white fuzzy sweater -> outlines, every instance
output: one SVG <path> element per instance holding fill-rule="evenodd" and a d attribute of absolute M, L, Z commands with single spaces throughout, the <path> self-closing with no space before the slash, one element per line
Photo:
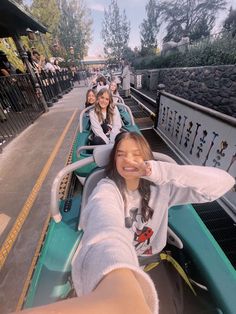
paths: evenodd
<path fill-rule="evenodd" d="M 106 274 L 115 269 L 122 268 L 127 268 L 133 270 L 139 282 L 152 313 L 158 313 L 158 300 L 154 286 L 148 275 L 139 268 L 136 249 L 133 245 L 135 230 L 125 228 L 125 219 L 130 213 L 124 210 L 124 203 L 121 195 L 115 183 L 109 179 L 102 179 L 97 185 L 89 199 L 88 203 L 81 214 L 81 221 L 80 226 L 84 231 L 84 235 L 81 243 L 74 257 L 72 265 L 72 276 L 75 288 L 78 296 L 86 294 L 92 291 L 103 277 Z M 151 186 L 151 194 L 149 205 L 154 211 L 153 218 L 145 225 L 154 232 L 146 245 L 152 249 L 152 253 L 160 252 L 166 244 L 167 235 L 168 213 L 168 208 L 174 205 L 190 203 L 200 203 L 212 201 L 220 197 L 228 191 L 234 185 L 234 179 L 225 171 L 215 168 L 195 166 L 185 166 L 155 161 L 149 161 L 152 169 L 152 174 L 148 177 L 143 177 L 153 182 L 156 186 Z M 143 253 L 141 248 L 138 254 Z"/>
<path fill-rule="evenodd" d="M 93 132 L 95 135 L 100 137 L 104 140 L 106 144 L 111 143 L 113 143 L 116 136 L 119 133 L 122 126 L 122 122 L 118 108 L 115 105 L 114 111 L 111 128 L 112 128 L 111 132 L 110 133 L 110 140 L 103 131 L 100 121 L 99 122 L 98 117 L 94 110 L 94 109 L 89 112 L 89 115 L 91 124 L 91 128 Z"/>

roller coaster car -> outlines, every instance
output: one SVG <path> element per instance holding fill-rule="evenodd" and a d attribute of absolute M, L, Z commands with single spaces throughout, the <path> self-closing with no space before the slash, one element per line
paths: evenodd
<path fill-rule="evenodd" d="M 112 145 L 106 145 L 95 148 L 92 156 L 80 160 L 62 169 L 57 176 L 54 181 L 51 193 L 51 209 L 52 217 L 44 244 L 40 254 L 26 299 L 24 308 L 32 307 L 55 302 L 62 299 L 69 297 L 73 290 L 71 280 L 71 260 L 79 244 L 83 234 L 83 230 L 78 229 L 80 214 L 87 202 L 88 198 L 96 184 L 104 175 L 104 167 L 107 163 L 112 147 Z M 181 264 L 188 264 L 191 271 L 190 276 L 194 275 L 194 280 L 203 284 L 208 291 L 205 291 L 207 298 L 211 303 L 211 313 L 217 313 L 234 314 L 236 307 L 236 300 L 235 296 L 236 286 L 236 277 L 234 269 L 221 249 L 201 220 L 191 205 L 176 206 L 169 209 L 169 221 L 168 248 L 172 250 L 175 257 L 181 263 L 177 256 L 184 257 L 184 262 Z M 87 178 L 83 187 L 83 191 L 73 198 L 71 210 L 67 212 L 63 211 L 64 201 L 61 201 L 59 208 L 58 196 L 60 183 L 64 176 L 78 168 L 84 167 L 93 162 L 97 164 L 97 169 L 92 172 Z M 162 154 L 154 153 L 155 160 L 174 162 L 170 157 Z M 203 313 L 209 313 L 207 310 Z"/>
<path fill-rule="evenodd" d="M 91 106 L 86 108 L 80 113 L 79 124 L 79 132 L 77 135 L 74 145 L 72 155 L 72 162 L 75 162 L 81 159 L 83 159 L 92 155 L 91 151 L 95 146 L 89 145 L 89 139 L 91 134 L 92 134 L 89 116 L 89 111 L 95 107 Z M 140 133 L 139 128 L 135 125 L 133 116 L 131 111 L 129 107 L 125 105 L 122 98 L 118 96 L 116 96 L 118 102 L 115 104 L 118 108 L 121 116 L 123 127 L 122 125 L 122 129 L 128 131 L 132 131 Z M 87 176 L 96 166 L 95 162 L 91 164 L 75 170 L 76 175 L 79 179 L 82 184 Z"/>

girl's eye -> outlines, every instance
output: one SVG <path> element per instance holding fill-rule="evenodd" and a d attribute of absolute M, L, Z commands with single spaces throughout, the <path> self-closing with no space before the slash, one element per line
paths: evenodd
<path fill-rule="evenodd" d="M 117 157 L 124 157 L 126 155 L 123 153 L 117 153 Z"/>

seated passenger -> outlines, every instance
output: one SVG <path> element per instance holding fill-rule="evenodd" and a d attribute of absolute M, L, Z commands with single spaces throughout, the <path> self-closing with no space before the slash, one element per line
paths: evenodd
<path fill-rule="evenodd" d="M 97 85 L 96 90 L 98 93 L 101 89 L 106 88 L 108 89 L 109 87 L 107 84 L 106 80 L 104 76 L 99 76 L 96 81 L 97 81 Z"/>
<path fill-rule="evenodd" d="M 86 108 L 95 104 L 96 100 L 96 93 L 94 89 L 88 89 L 87 94 L 86 92 L 86 97 L 85 108 Z"/>
<path fill-rule="evenodd" d="M 113 103 L 121 102 L 119 101 L 121 100 L 117 97 L 120 97 L 120 95 L 118 91 L 118 86 L 116 82 L 114 81 L 112 81 L 109 86 L 109 88 L 112 94 L 113 99 Z"/>
<path fill-rule="evenodd" d="M 161 252 L 166 245 L 167 239 L 168 215 L 168 208 L 177 205 L 210 202 L 220 197 L 232 188 L 235 182 L 234 178 L 225 171 L 217 168 L 187 165 L 181 165 L 165 162 L 156 161 L 148 144 L 143 136 L 137 133 L 123 132 L 117 135 L 106 171 L 107 177 L 100 181 L 90 196 L 87 204 L 83 210 L 80 220 L 80 226 L 84 231 L 84 233 L 78 254 L 74 258 L 72 265 L 72 279 L 78 296 L 91 292 L 104 274 L 121 267 L 133 269 L 129 256 L 138 256 L 144 258 Z M 180 313 L 202 313 L 206 311 L 200 307 L 205 307 L 197 297 L 190 294 L 193 300 L 190 304 L 195 310 L 183 311 L 183 291 L 189 292 L 183 286 L 183 282 L 180 276 L 173 266 L 166 261 L 161 261 L 157 267 L 148 273 L 155 278 L 156 287 L 160 302 L 160 314 L 167 313 L 175 314 Z M 104 252 L 104 258 L 101 260 L 97 258 L 98 252 Z M 115 245 L 113 250 L 111 244 Z"/>
<path fill-rule="evenodd" d="M 99 145 L 106 144 L 114 142 L 115 137 L 119 133 L 122 126 L 122 121 L 118 110 L 116 106 L 114 107 L 111 93 L 108 89 L 104 88 L 98 92 L 97 96 L 97 100 L 95 104 L 95 108 L 89 112 L 91 127 L 93 134 L 91 140 L 91 145 Z"/>

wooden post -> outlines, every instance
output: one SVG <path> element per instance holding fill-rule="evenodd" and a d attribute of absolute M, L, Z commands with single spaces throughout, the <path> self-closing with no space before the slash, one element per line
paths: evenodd
<path fill-rule="evenodd" d="M 163 84 L 159 84 L 157 87 L 157 91 L 156 106 L 156 118 L 154 123 L 154 127 L 157 128 L 159 113 L 160 105 L 160 103 L 161 91 L 162 93 L 165 89 L 165 85 Z"/>

